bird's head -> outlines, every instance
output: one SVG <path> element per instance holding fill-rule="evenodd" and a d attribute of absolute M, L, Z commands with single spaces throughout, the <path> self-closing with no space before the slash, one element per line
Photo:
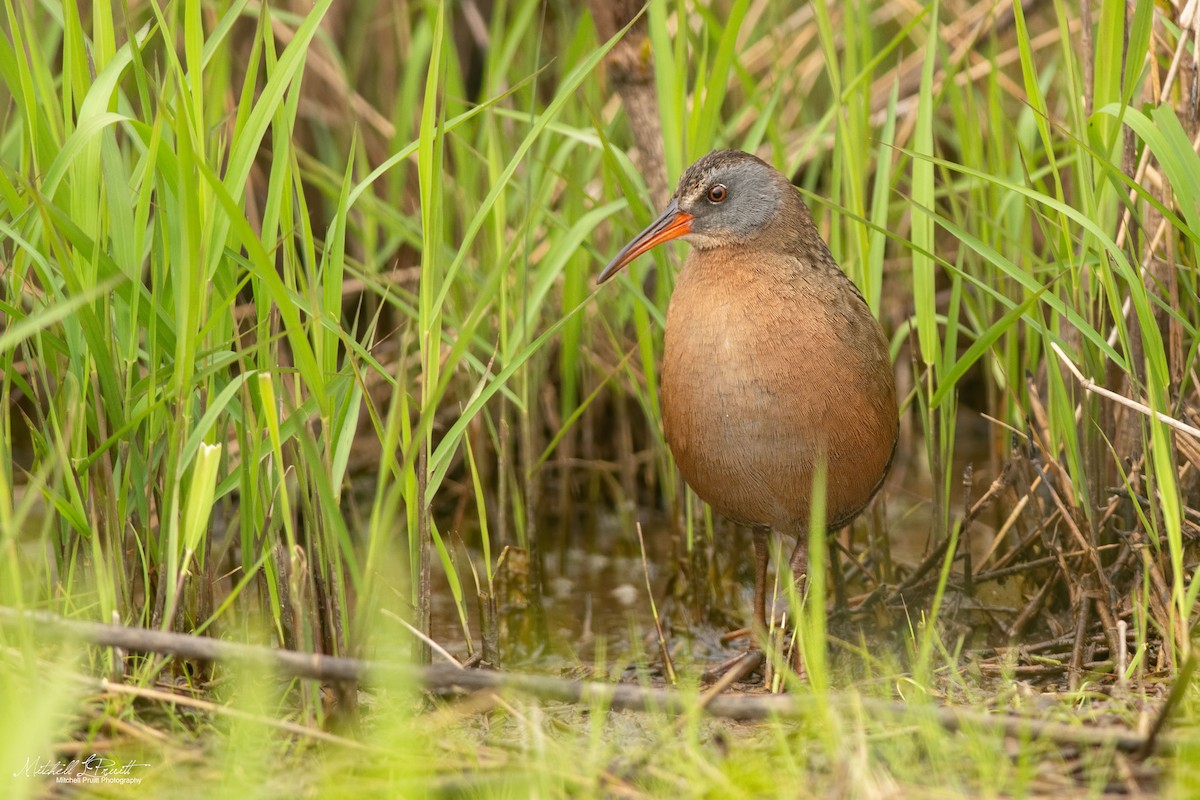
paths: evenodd
<path fill-rule="evenodd" d="M 598 276 L 597 283 L 605 282 L 634 259 L 661 243 L 682 237 L 697 247 L 706 249 L 742 243 L 755 238 L 776 218 L 791 188 L 785 177 L 761 159 L 742 151 L 724 150 L 708 154 L 687 169 L 669 203 L 660 215 L 620 251 Z"/>

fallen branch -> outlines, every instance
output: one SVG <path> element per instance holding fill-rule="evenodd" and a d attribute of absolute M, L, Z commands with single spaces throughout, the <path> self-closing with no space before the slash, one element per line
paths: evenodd
<path fill-rule="evenodd" d="M 290 676 L 329 681 L 393 680 L 443 694 L 489 690 L 504 690 L 524 693 L 542 700 L 607 707 L 612 709 L 683 714 L 696 707 L 696 697 L 677 690 L 566 679 L 548 676 L 463 669 L 452 664 L 418 666 L 303 653 L 187 635 L 67 619 L 52 614 L 0 607 L 0 625 L 26 624 L 45 632 L 72 636 L 97 645 L 203 661 L 232 663 L 271 668 Z M 1172 746 L 1171 738 L 1157 735 L 1162 723 L 1156 726 L 1154 738 L 1145 737 L 1123 727 L 1076 725 L 957 708 L 895 702 L 849 695 L 834 699 L 833 705 L 859 706 L 872 717 L 890 717 L 908 722 L 929 720 L 950 731 L 970 729 L 1072 745 L 1108 747 L 1145 757 L 1154 746 Z M 714 716 L 740 721 L 802 717 L 813 712 L 820 699 L 808 694 L 744 694 L 707 697 L 706 711 Z"/>

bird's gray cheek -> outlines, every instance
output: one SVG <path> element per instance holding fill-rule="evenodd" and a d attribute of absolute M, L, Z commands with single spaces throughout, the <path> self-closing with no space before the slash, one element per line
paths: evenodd
<path fill-rule="evenodd" d="M 753 198 L 753 202 L 747 203 L 746 206 L 747 216 L 754 227 L 759 227 L 764 225 L 771 220 L 776 213 L 778 204 L 772 198 L 760 195 Z"/>

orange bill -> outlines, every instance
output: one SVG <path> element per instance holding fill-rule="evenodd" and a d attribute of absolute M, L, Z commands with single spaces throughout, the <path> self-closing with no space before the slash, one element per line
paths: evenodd
<path fill-rule="evenodd" d="M 676 201 L 672 200 L 658 218 L 619 251 L 597 278 L 596 283 L 600 284 L 606 281 L 639 256 L 664 242 L 678 238 L 690 232 L 693 215 L 680 210 Z"/>

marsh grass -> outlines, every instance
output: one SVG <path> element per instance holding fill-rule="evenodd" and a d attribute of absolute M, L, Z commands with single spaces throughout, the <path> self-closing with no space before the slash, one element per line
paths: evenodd
<path fill-rule="evenodd" d="M 552 631 L 536 598 L 557 574 L 568 535 L 590 542 L 615 518 L 628 545 L 638 519 L 666 512 L 674 555 L 660 563 L 692 586 L 684 622 L 705 623 L 738 540 L 679 483 L 658 429 L 658 355 L 676 255 L 663 248 L 597 295 L 590 277 L 653 214 L 621 104 L 606 81 L 607 42 L 576 7 L 522 0 L 495 3 L 484 18 L 470 2 L 362 6 L 319 1 L 298 11 L 247 1 L 52 6 L 6 2 L 0 49 L 0 604 L 95 620 L 394 660 L 429 652 L 395 617 L 427 633 L 439 597 L 451 608 L 439 642 L 461 656 L 535 658 Z M 53 786 L 21 774 L 25 760 L 99 751 L 149 764 L 140 775 L 157 793 L 313 795 L 773 795 L 1100 794 L 1133 786 L 1195 791 L 1195 694 L 1185 693 L 1173 748 L 1147 765 L 1115 751 L 872 716 L 854 698 L 956 703 L 1095 725 L 1143 726 L 1190 650 L 1196 598 L 1193 512 L 1200 447 L 1158 419 L 1086 392 L 1070 368 L 1165 417 L 1194 420 L 1200 180 L 1192 39 L 1168 4 L 962 4 L 814 3 L 793 9 L 759 0 L 704 5 L 661 0 L 625 35 L 645 37 L 669 183 L 694 159 L 720 145 L 753 149 L 794 174 L 834 252 L 889 330 L 903 398 L 901 455 L 884 500 L 841 544 L 856 555 L 849 588 L 906 587 L 888 603 L 848 611 L 826 597 L 823 561 L 847 560 L 816 536 L 810 595 L 788 599 L 810 680 L 785 682 L 822 700 L 800 721 L 731 725 L 694 710 L 678 719 L 483 696 L 427 708 L 410 686 L 333 687 L 44 640 L 25 626 L 0 626 L 0 781 L 6 797 L 45 795 Z M 657 659 L 633 617 L 627 641 L 593 641 L 589 670 L 656 681 Z M 918 534 L 931 554 L 924 577 L 891 555 L 890 542 Z M 1008 569 L 1018 588 L 992 604 L 973 579 Z M 96 684 L 102 674 L 129 688 L 198 696 L 191 706 Z M 695 693 L 700 666 L 682 654 L 681 691 Z M 525 611 L 503 603 L 522 579 L 535 599 Z M 1125 672 L 1118 665 L 1117 620 L 1129 625 Z M 970 460 L 977 480 L 963 498 L 962 466 Z M 527 574 L 513 573 L 517 549 L 530 554 Z"/>

